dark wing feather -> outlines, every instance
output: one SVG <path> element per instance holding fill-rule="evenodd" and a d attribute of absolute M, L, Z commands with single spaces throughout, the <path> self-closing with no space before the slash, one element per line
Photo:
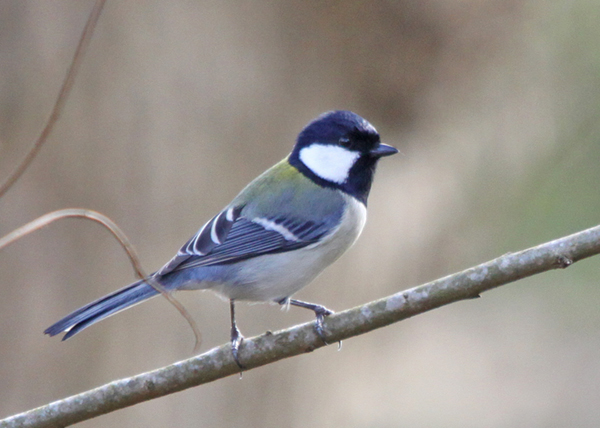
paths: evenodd
<path fill-rule="evenodd" d="M 238 218 L 243 207 L 232 207 L 222 211 L 203 226 L 200 230 L 180 251 L 187 254 L 200 256 L 208 254 L 216 246 L 222 244 L 225 240 L 237 218 Z"/>
<path fill-rule="evenodd" d="M 314 241 L 299 241 L 287 240 L 280 232 L 265 229 L 262 225 L 253 222 L 243 218 L 235 222 L 231 231 L 224 243 L 215 247 L 209 254 L 196 256 L 191 257 L 179 265 L 176 270 L 185 269 L 195 267 L 223 264 L 236 262 L 263 254 L 286 251 L 298 248 L 311 244 Z"/>
<path fill-rule="evenodd" d="M 172 271 L 188 260 L 193 257 L 200 257 L 210 253 L 211 250 L 225 241 L 233 225 L 239 217 L 242 210 L 243 206 L 231 207 L 227 208 L 208 221 L 179 251 L 176 256 L 158 271 L 156 275 L 163 275 Z"/>
<path fill-rule="evenodd" d="M 231 208 L 222 212 L 209 221 L 200 231 L 185 244 L 174 258 L 157 273 L 163 275 L 172 271 L 204 266 L 232 263 L 261 255 L 288 251 L 309 245 L 317 241 L 329 231 L 328 224 L 311 221 L 302 221 L 297 219 L 285 217 L 265 218 L 250 220 L 244 217 L 240 217 L 241 208 Z"/>

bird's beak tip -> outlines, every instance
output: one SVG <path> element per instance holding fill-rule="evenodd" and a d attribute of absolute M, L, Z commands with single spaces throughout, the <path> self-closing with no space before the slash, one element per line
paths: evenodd
<path fill-rule="evenodd" d="M 380 144 L 380 145 L 371 151 L 371 155 L 375 156 L 376 157 L 383 157 L 392 155 L 398 153 L 397 149 L 391 146 L 384 144 Z"/>

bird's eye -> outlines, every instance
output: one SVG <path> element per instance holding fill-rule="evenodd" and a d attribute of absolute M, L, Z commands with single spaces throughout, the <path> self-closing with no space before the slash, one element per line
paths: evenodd
<path fill-rule="evenodd" d="M 343 147 L 349 148 L 351 147 L 351 143 L 350 139 L 346 137 L 342 137 L 341 139 L 340 137 L 339 144 Z"/>

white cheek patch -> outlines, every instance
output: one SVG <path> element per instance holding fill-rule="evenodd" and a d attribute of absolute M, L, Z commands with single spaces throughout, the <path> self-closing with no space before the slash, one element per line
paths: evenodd
<path fill-rule="evenodd" d="M 316 143 L 302 149 L 299 154 L 300 161 L 315 174 L 321 178 L 339 184 L 344 183 L 347 179 L 350 170 L 360 155 L 357 151 L 351 151 L 339 146 L 318 144 Z"/>

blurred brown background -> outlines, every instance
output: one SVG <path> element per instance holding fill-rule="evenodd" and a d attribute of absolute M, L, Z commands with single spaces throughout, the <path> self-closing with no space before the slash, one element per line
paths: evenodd
<path fill-rule="evenodd" d="M 230 2 L 208 1 L 108 1 L 66 109 L 48 143 L 24 177 L 0 202 L 0 235 L 46 212 L 65 207 L 88 207 L 114 218 L 135 243 L 147 270 L 158 269 L 200 226 L 220 209 L 250 180 L 288 153 L 300 128 L 326 109 L 350 109 L 367 118 L 403 154 L 382 161 L 370 200 L 370 220 L 357 246 L 297 297 L 342 310 L 515 251 L 599 224 L 600 144 L 600 5 L 593 1 L 462 0 Z M 597 427 L 600 423 L 600 257 L 485 293 L 482 299 L 455 304 L 346 342 L 341 353 L 334 346 L 233 377 L 81 423 L 80 427 L 305 427 L 564 427 Z M 82 220 L 67 220 L 28 237 L 0 252 L 0 416 L 5 416 L 192 356 L 193 337 L 183 318 L 161 298 L 153 300 L 96 325 L 65 343 L 43 336 L 42 330 L 69 312 L 134 280 L 125 255 L 105 230 Z M 76 0 L 0 1 L 0 176 L 5 178 L 39 134 L 55 98 L 93 2 Z M 204 333 L 203 351 L 228 341 L 228 305 L 209 292 L 178 294 Z M 240 305 L 239 323 L 246 336 L 311 320 L 306 310 L 281 311 L 275 306 Z"/>

